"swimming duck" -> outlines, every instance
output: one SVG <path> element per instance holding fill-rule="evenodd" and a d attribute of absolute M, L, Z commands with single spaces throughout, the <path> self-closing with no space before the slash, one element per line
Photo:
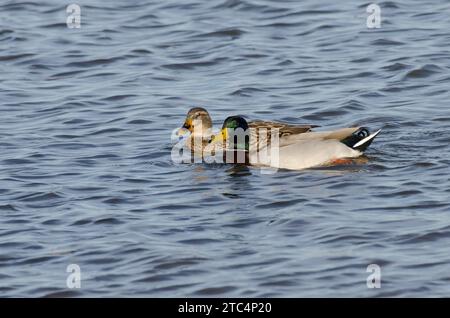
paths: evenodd
<path fill-rule="evenodd" d="M 366 127 L 354 127 L 325 132 L 319 132 L 305 131 L 284 135 L 281 130 L 276 130 L 276 126 L 268 126 L 272 131 L 260 133 L 251 127 L 242 116 L 231 116 L 226 118 L 219 133 L 211 138 L 211 142 L 216 148 L 234 152 L 246 152 L 246 163 L 257 166 L 266 166 L 285 169 L 298 170 L 314 167 L 343 163 L 350 158 L 357 158 L 361 156 L 381 130 L 371 134 Z M 240 136 L 235 131 L 245 132 Z"/>
<path fill-rule="evenodd" d="M 194 107 L 189 110 L 184 123 L 177 133 L 180 138 L 186 138 L 186 145 L 192 150 L 202 150 L 209 144 L 213 136 L 212 127 L 212 121 L 207 109 L 200 107 Z M 320 126 L 312 125 L 296 125 L 272 121 L 254 120 L 247 123 L 248 127 L 252 129 L 251 131 L 255 132 L 261 129 L 265 129 L 269 130 L 275 128 L 279 130 L 281 136 L 285 137 L 292 135 L 298 135 L 306 132 L 310 132 L 313 128 Z M 257 138 L 256 134 L 253 139 Z"/>
<path fill-rule="evenodd" d="M 178 129 L 177 134 L 180 139 L 185 139 L 185 143 L 188 149 L 201 154 L 204 148 L 204 147 L 208 145 L 213 135 L 212 130 L 212 121 L 210 116 L 207 110 L 201 107 L 195 107 L 190 109 L 186 116 L 185 122 L 182 127 Z"/>

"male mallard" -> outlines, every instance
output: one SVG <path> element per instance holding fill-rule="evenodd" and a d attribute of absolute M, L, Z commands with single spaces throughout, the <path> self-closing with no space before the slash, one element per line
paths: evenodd
<path fill-rule="evenodd" d="M 224 120 L 221 132 L 213 137 L 211 144 L 218 149 L 222 148 L 227 151 L 244 151 L 246 155 L 246 163 L 253 165 L 297 170 L 343 162 L 343 159 L 356 158 L 361 156 L 381 130 L 371 134 L 367 128 L 361 127 L 345 128 L 334 131 L 324 132 L 314 132 L 310 131 L 283 135 L 282 130 L 276 131 L 277 126 L 270 127 L 270 132 L 253 130 L 246 120 L 240 116 L 231 116 Z M 236 130 L 247 133 L 240 136 L 236 133 Z"/>
<path fill-rule="evenodd" d="M 213 136 L 212 131 L 212 120 L 207 110 L 201 107 L 194 107 L 188 111 L 184 124 L 177 133 L 179 137 L 188 135 L 187 138 L 186 143 L 191 149 L 198 150 L 202 149 L 207 146 Z M 296 125 L 270 121 L 255 120 L 248 122 L 248 126 L 254 131 L 261 129 L 267 129 L 269 130 L 275 128 L 279 130 L 281 136 L 297 135 L 306 132 L 310 132 L 312 128 L 319 127 L 314 125 Z"/>

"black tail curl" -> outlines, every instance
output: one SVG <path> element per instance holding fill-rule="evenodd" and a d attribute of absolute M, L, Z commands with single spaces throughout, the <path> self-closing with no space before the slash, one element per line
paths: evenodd
<path fill-rule="evenodd" d="M 361 127 L 351 135 L 340 141 L 349 147 L 359 151 L 363 152 L 369 147 L 372 142 L 374 138 L 370 138 L 365 142 L 359 145 L 357 144 L 359 143 L 363 140 L 370 136 L 370 131 L 365 127 Z M 357 145 L 356 147 L 354 146 Z"/>

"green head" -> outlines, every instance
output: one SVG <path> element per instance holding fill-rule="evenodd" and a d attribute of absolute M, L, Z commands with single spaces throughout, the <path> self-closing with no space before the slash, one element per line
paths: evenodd
<path fill-rule="evenodd" d="M 219 140 L 226 141 L 227 144 L 232 144 L 234 145 L 233 149 L 238 150 L 249 150 L 249 127 L 247 121 L 243 117 L 239 116 L 231 116 L 226 118 L 222 126 L 221 132 L 218 135 L 214 136 L 213 141 Z M 230 139 L 233 138 L 233 140 Z"/>
<path fill-rule="evenodd" d="M 243 117 L 239 116 L 230 116 L 226 118 L 222 126 L 222 129 L 226 128 L 233 129 L 242 128 L 244 131 L 248 129 L 248 127 L 249 127 L 247 122 Z"/>

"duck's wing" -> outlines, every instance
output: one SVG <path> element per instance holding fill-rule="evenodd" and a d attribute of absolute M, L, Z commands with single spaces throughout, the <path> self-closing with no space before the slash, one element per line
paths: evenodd
<path fill-rule="evenodd" d="M 332 139 L 341 141 L 351 136 L 361 128 L 359 127 L 351 127 L 349 128 L 344 128 L 333 131 L 327 132 L 324 137 L 324 139 Z"/>
<path fill-rule="evenodd" d="M 297 130 L 299 133 L 284 133 L 281 131 L 278 132 L 279 141 L 272 141 L 272 131 L 268 128 L 265 132 L 263 126 L 258 126 L 258 130 L 250 127 L 250 149 L 256 151 L 270 145 L 272 142 L 279 143 L 274 145 L 281 147 L 296 143 L 300 141 L 311 140 L 319 141 L 327 139 L 335 139 L 337 140 L 344 139 L 346 136 L 351 135 L 354 130 L 346 130 L 331 132 L 312 132 L 308 126 L 301 130 Z"/>
<path fill-rule="evenodd" d="M 314 128 L 320 126 L 312 125 L 297 125 L 284 123 L 280 122 L 268 121 L 257 120 L 249 122 L 249 128 L 257 129 L 265 129 L 269 130 L 274 129 L 278 129 L 280 133 L 280 136 L 285 136 L 295 134 L 299 134 L 311 131 Z"/>
<path fill-rule="evenodd" d="M 286 146 L 297 142 L 306 140 L 319 142 L 325 140 L 333 140 L 338 141 L 350 148 L 357 150 L 361 152 L 365 151 L 367 147 L 371 144 L 375 137 L 379 134 L 381 130 L 379 130 L 372 134 L 370 132 L 367 128 L 363 127 L 354 127 L 350 128 L 345 128 L 333 131 L 325 132 L 308 132 L 303 134 L 287 136 L 280 139 L 280 146 Z"/>
<path fill-rule="evenodd" d="M 315 125 L 297 125 L 284 123 L 280 122 L 258 120 L 249 122 L 250 134 L 250 147 L 259 147 L 270 144 L 271 140 L 271 133 L 273 129 L 278 129 L 278 135 L 280 139 L 284 138 L 288 136 L 295 136 L 306 133 L 311 132 L 314 127 L 320 127 Z"/>

